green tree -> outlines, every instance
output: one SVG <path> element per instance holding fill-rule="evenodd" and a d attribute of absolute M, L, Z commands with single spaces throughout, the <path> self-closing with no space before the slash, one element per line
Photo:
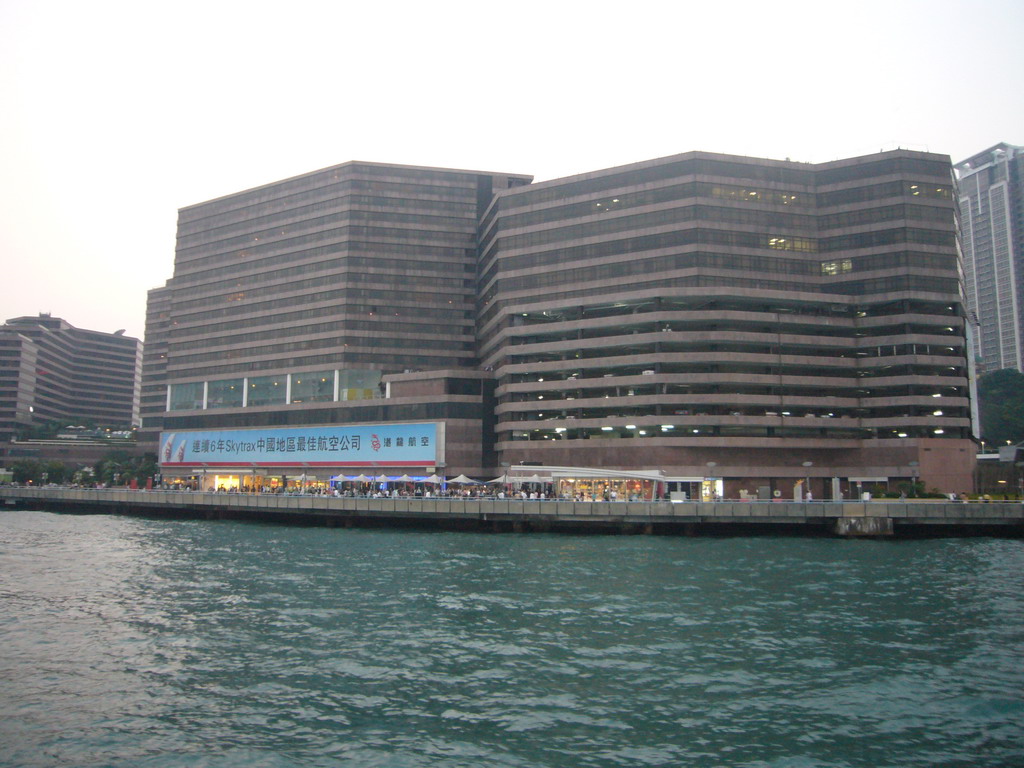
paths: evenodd
<path fill-rule="evenodd" d="M 128 478 L 121 476 L 126 475 L 126 470 L 132 457 L 127 451 L 117 450 L 109 453 L 97 462 L 94 468 L 94 475 L 99 482 L 109 485 L 123 485 Z"/>
<path fill-rule="evenodd" d="M 63 462 L 55 460 L 49 460 L 42 463 L 42 472 L 45 476 L 45 482 L 50 483 L 63 483 L 70 475 L 70 470 Z"/>
<path fill-rule="evenodd" d="M 147 480 L 157 474 L 159 470 L 156 454 L 150 453 L 135 457 L 130 468 L 131 477 L 135 479 L 140 486 L 144 486 Z"/>
<path fill-rule="evenodd" d="M 128 485 L 133 479 L 141 486 L 158 471 L 155 454 L 147 454 L 140 456 L 134 456 L 124 450 L 114 450 L 103 457 L 94 467 L 94 476 L 98 481 L 111 485 Z"/>
<path fill-rule="evenodd" d="M 42 463 L 35 459 L 18 459 L 13 461 L 11 466 L 13 483 L 27 483 L 40 484 L 43 470 Z"/>
<path fill-rule="evenodd" d="M 982 439 L 988 444 L 995 447 L 1024 441 L 1024 375 L 1014 369 L 1002 369 L 983 376 L 978 381 L 978 393 Z"/>

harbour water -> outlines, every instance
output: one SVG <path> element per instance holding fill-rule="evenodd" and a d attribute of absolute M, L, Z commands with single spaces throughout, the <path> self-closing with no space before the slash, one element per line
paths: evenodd
<path fill-rule="evenodd" d="M 0 766 L 267 767 L 709 766 L 796 768 L 1024 765 L 1024 541 L 1003 539 L 847 540 L 824 538 L 523 535 L 288 527 L 224 521 L 183 521 L 4 510 L 0 522 Z"/>

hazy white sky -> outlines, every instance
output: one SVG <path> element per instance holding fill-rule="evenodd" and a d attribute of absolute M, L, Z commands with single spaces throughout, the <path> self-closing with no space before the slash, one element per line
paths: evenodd
<path fill-rule="evenodd" d="M 0 320 L 47 311 L 79 327 L 143 337 L 146 292 L 172 276 L 177 208 L 353 159 L 533 174 L 540 181 L 695 149 L 817 162 L 902 146 L 948 154 L 955 162 L 1001 141 L 1024 145 L 1024 0 L 870 0 L 858 2 L 559 2 L 396 2 L 189 0 L 150 4 L 134 0 L 0 0 L 0 251 L 3 261 Z"/>

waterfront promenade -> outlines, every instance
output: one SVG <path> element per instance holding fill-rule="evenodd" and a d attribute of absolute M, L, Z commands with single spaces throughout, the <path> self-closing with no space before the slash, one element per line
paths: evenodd
<path fill-rule="evenodd" d="M 553 531 L 702 535 L 735 531 L 853 536 L 932 535 L 1024 535 L 1024 505 L 1017 502 L 946 502 L 939 500 L 808 502 L 721 501 L 717 502 L 591 502 L 442 498 L 361 498 L 309 495 L 251 494 L 104 489 L 0 487 L 0 502 L 6 507 L 85 513 L 200 517 L 210 519 L 247 519 L 333 526 L 407 526 L 502 532 Z"/>

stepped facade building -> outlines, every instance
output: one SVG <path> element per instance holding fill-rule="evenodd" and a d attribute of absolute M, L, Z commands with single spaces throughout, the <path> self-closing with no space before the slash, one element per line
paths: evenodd
<path fill-rule="evenodd" d="M 553 476 L 618 474 L 643 487 L 736 497 L 790 497 L 810 487 L 816 498 L 849 497 L 867 488 L 919 477 L 944 491 L 970 490 L 974 452 L 966 315 L 959 276 L 955 194 L 949 157 L 899 150 L 817 165 L 695 152 L 541 183 L 521 175 L 349 163 L 181 210 L 174 277 L 151 294 L 144 372 L 144 425 L 159 442 L 166 472 L 192 477 L 212 473 L 242 487 L 270 474 L 307 477 L 400 472 L 493 476 L 524 465 Z"/>
<path fill-rule="evenodd" d="M 5 442 L 29 428 L 54 421 L 87 421 L 100 426 L 130 428 L 140 423 L 139 390 L 142 352 L 140 340 L 124 335 L 123 331 L 110 333 L 76 328 L 65 320 L 42 314 L 36 317 L 10 318 L 0 329 L 0 442 Z"/>

